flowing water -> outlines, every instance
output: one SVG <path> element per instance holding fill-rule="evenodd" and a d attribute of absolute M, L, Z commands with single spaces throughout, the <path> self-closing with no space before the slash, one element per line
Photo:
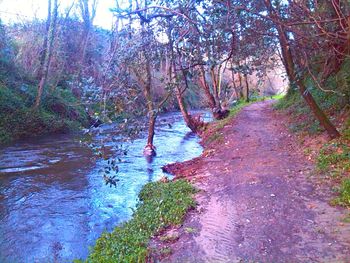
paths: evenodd
<path fill-rule="evenodd" d="M 157 180 L 164 176 L 161 170 L 162 166 L 168 163 L 191 159 L 199 155 L 202 151 L 199 140 L 194 134 L 190 133 L 179 113 L 169 113 L 161 116 L 156 129 L 155 143 L 158 155 L 152 160 L 147 159 L 141 154 L 145 143 L 145 136 L 128 144 L 128 153 L 120 158 L 118 179 L 120 180 L 115 188 L 105 184 L 100 171 L 107 165 L 107 160 L 94 157 L 90 150 L 79 143 L 79 137 L 71 135 L 59 135 L 36 139 L 21 141 L 11 146 L 0 149 L 0 262 L 70 262 L 74 259 L 87 257 L 88 250 L 103 231 L 110 231 L 117 225 L 131 217 L 132 211 L 137 202 L 137 196 L 142 186 L 148 182 Z M 112 132 L 117 129 L 115 124 L 101 126 L 99 135 L 94 136 L 95 142 L 111 136 Z M 115 158 L 117 154 L 112 147 L 120 144 L 117 142 L 109 142 L 109 158 Z"/>

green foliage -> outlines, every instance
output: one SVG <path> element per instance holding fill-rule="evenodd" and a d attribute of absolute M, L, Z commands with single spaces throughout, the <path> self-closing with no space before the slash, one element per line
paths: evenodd
<path fill-rule="evenodd" d="M 328 97 L 326 103 L 331 99 L 333 103 L 332 107 L 333 106 L 337 108 L 337 109 L 341 109 L 342 107 L 346 106 L 347 103 L 349 103 L 350 93 L 350 60 L 348 57 L 343 63 L 339 71 L 334 75 L 327 79 L 325 85 L 328 89 L 333 90 L 338 92 L 338 94 L 331 93 Z"/>
<path fill-rule="evenodd" d="M 346 207 L 350 207 L 350 179 L 347 179 L 343 180 L 338 190 L 339 196 L 336 198 L 332 200 L 332 204 L 337 205 L 345 206 Z"/>
<path fill-rule="evenodd" d="M 285 110 L 294 117 L 294 123 L 288 128 L 293 132 L 300 132 L 304 131 L 310 134 L 317 134 L 323 131 L 323 129 L 315 118 L 309 107 L 304 100 L 300 94 L 297 90 L 291 88 L 286 95 L 275 103 L 274 108 L 278 110 Z M 337 94 L 333 93 L 328 93 L 309 85 L 312 85 L 310 79 L 306 79 L 306 82 L 314 98 L 321 108 L 327 112 L 339 112 L 341 109 L 339 101 L 341 98 Z"/>
<path fill-rule="evenodd" d="M 4 25 L 3 26 L 2 22 L 0 18 L 0 75 L 1 75 L 5 74 L 8 70 L 8 69 L 12 67 L 11 64 L 14 57 L 14 54 L 10 40 L 7 35 L 6 32 Z"/>
<path fill-rule="evenodd" d="M 274 104 L 274 108 L 280 110 L 291 108 L 293 106 L 297 107 L 297 104 L 299 107 L 301 103 L 302 103 L 300 94 L 295 90 L 291 88 L 290 88 L 285 96 L 278 100 L 277 103 Z"/>
<path fill-rule="evenodd" d="M 321 150 L 317 159 L 317 167 L 319 171 L 326 172 L 331 172 L 335 176 L 339 176 L 349 172 L 350 166 L 350 148 L 347 144 L 340 142 L 334 142 L 329 144 L 324 145 Z"/>
<path fill-rule="evenodd" d="M 139 195 L 140 202 L 137 207 L 132 219 L 121 226 L 116 228 L 112 233 L 105 233 L 98 239 L 89 256 L 86 262 L 146 262 L 149 252 L 147 248 L 149 239 L 160 231 L 172 225 L 177 225 L 182 223 L 185 213 L 196 205 L 193 196 L 195 189 L 187 182 L 183 180 L 176 181 L 164 183 L 160 182 L 153 182 L 144 186 Z"/>
<path fill-rule="evenodd" d="M 349 140 L 347 134 L 349 133 L 350 127 L 345 126 L 343 133 L 344 134 L 341 138 L 330 143 L 324 145 L 320 151 L 319 155 L 317 159 L 317 169 L 321 172 L 331 175 L 334 180 L 335 178 L 337 183 L 341 181 L 340 187 L 338 189 L 338 197 L 332 200 L 332 204 L 339 205 L 350 207 L 350 181 L 349 177 L 350 171 L 350 151 Z"/>
<path fill-rule="evenodd" d="M 79 105 L 78 101 L 69 90 L 63 90 L 59 88 L 51 93 L 46 92 L 43 97 L 43 103 L 41 108 L 35 111 L 32 108 L 36 94 L 36 86 L 23 85 L 19 88 L 10 88 L 3 84 L 0 87 L 0 144 L 6 143 L 12 140 L 20 138 L 37 136 L 49 133 L 64 132 L 77 129 L 82 125 L 87 125 L 87 117 L 83 107 Z"/>
<path fill-rule="evenodd" d="M 341 131 L 343 139 L 346 141 L 350 141 L 350 116 L 345 122 L 343 126 L 344 126 L 343 130 Z"/>
<path fill-rule="evenodd" d="M 276 100 L 280 100 L 284 98 L 285 96 L 285 94 L 278 94 L 274 95 L 270 98 Z"/>

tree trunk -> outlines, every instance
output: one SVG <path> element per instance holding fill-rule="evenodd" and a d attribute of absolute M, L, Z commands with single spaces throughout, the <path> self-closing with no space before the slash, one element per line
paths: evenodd
<path fill-rule="evenodd" d="M 151 113 L 149 117 L 149 122 L 148 133 L 147 142 L 147 146 L 152 146 L 150 147 L 154 148 L 153 141 L 154 140 L 155 128 L 156 117 L 154 113 Z"/>
<path fill-rule="evenodd" d="M 246 102 L 249 102 L 250 101 L 249 94 L 249 88 L 248 77 L 246 73 L 244 76 L 246 87 Z"/>
<path fill-rule="evenodd" d="M 44 65 L 47 52 L 48 44 L 48 39 L 51 21 L 51 12 L 52 6 L 51 8 L 52 2 L 51 0 L 48 0 L 48 14 L 46 24 L 45 34 L 44 39 L 43 45 L 40 56 L 40 66 L 37 74 L 37 78 L 41 80 L 44 70 Z"/>
<path fill-rule="evenodd" d="M 205 124 L 198 118 L 193 118 L 188 112 L 186 107 L 185 102 L 183 98 L 183 91 L 178 87 L 177 86 L 176 95 L 176 96 L 180 110 L 183 116 L 185 122 L 188 128 L 189 127 L 190 128 L 192 132 L 197 133 L 199 128 L 200 128 Z M 181 70 L 185 85 L 185 90 L 189 89 L 188 88 L 188 82 L 186 73 L 182 68 Z"/>
<path fill-rule="evenodd" d="M 185 89 L 181 91 L 181 87 L 180 83 L 176 82 L 176 78 L 173 77 L 177 76 L 177 73 L 176 61 L 174 49 L 174 44 L 171 32 L 172 28 L 170 24 L 169 23 L 168 28 L 169 50 L 170 56 L 169 60 L 170 60 L 167 68 L 168 70 L 169 82 L 173 82 L 173 79 L 175 79 L 175 93 L 178 104 L 179 107 L 184 120 L 188 128 L 190 128 L 192 132 L 196 133 L 198 128 L 196 124 L 193 120 L 191 116 L 188 112 L 186 106 L 183 96 L 184 91 L 188 89 L 189 88 L 188 84 L 187 75 L 186 71 L 183 69 L 181 61 L 179 61 L 180 68 L 181 70 L 183 81 L 185 85 Z M 180 57 L 179 55 L 179 60 L 180 60 L 181 55 Z M 168 61 L 168 56 L 166 60 Z"/>
<path fill-rule="evenodd" d="M 203 90 L 205 95 L 206 95 L 208 102 L 210 108 L 213 109 L 216 107 L 215 99 L 211 93 L 210 90 L 210 88 L 207 82 L 205 75 L 205 71 L 203 66 L 200 66 L 200 73 L 199 80 L 200 86 Z"/>
<path fill-rule="evenodd" d="M 213 89 L 213 96 L 215 100 L 215 105 L 217 108 L 221 108 L 219 96 L 218 85 L 219 84 L 218 77 L 215 73 L 215 68 L 213 67 L 210 68 L 210 73 L 212 81 Z"/>
<path fill-rule="evenodd" d="M 91 9 L 90 11 L 89 4 L 89 0 L 81 0 L 79 1 L 81 14 L 83 21 L 84 26 L 81 41 L 80 55 L 80 59 L 78 63 L 78 65 L 75 84 L 77 86 L 80 81 L 84 66 L 90 34 L 91 28 L 92 27 L 96 12 L 97 5 L 97 1 L 95 0 L 92 1 Z"/>
<path fill-rule="evenodd" d="M 52 56 L 53 46 L 55 35 L 57 19 L 58 11 L 58 5 L 57 0 L 54 0 L 53 15 L 52 19 L 50 14 L 48 15 L 48 19 L 50 19 L 50 24 L 47 39 L 47 50 L 45 53 L 45 58 L 42 70 L 41 77 L 38 87 L 38 90 L 35 102 L 34 107 L 35 110 L 39 108 L 40 105 L 43 92 L 48 76 L 51 60 Z M 44 44 L 45 46 L 45 42 L 44 40 Z"/>
<path fill-rule="evenodd" d="M 148 131 L 147 144 L 144 149 L 144 155 L 153 156 L 157 155 L 156 154 L 155 147 L 153 143 L 154 136 L 155 132 L 155 124 L 157 115 L 156 115 L 154 107 L 153 102 L 151 91 L 152 80 L 150 63 L 146 57 L 146 83 L 144 87 L 144 93 L 146 100 L 148 111 L 149 124 Z"/>
<path fill-rule="evenodd" d="M 234 76 L 235 74 L 233 70 L 231 70 L 231 75 L 232 81 L 234 92 L 236 99 L 237 100 L 239 100 L 240 96 L 239 98 L 239 93 L 237 89 L 237 87 L 235 81 L 235 76 Z M 232 98 L 233 94 L 233 92 L 231 96 Z"/>
<path fill-rule="evenodd" d="M 290 83 L 297 86 L 302 96 L 307 103 L 322 127 L 324 127 L 331 139 L 341 136 L 335 127 L 330 121 L 324 112 L 319 106 L 314 99 L 311 93 L 307 89 L 303 82 L 297 75 L 295 69 L 295 65 L 286 33 L 281 23 L 276 23 L 276 27 L 281 48 L 283 61 Z M 266 7 L 267 7 L 271 17 L 276 21 L 280 21 L 280 17 L 273 8 L 270 0 L 265 0 Z"/>
<path fill-rule="evenodd" d="M 239 90 L 240 98 L 244 99 L 243 86 L 242 81 L 242 77 L 240 73 L 238 73 L 239 81 Z"/>
<path fill-rule="evenodd" d="M 187 126 L 188 127 L 190 128 L 192 132 L 196 133 L 197 132 L 197 128 L 194 124 L 192 118 L 189 114 L 186 107 L 182 94 L 182 92 L 179 87 L 177 87 L 175 93 L 176 91 L 176 96 L 179 107 L 185 122 Z"/>
<path fill-rule="evenodd" d="M 214 118 L 217 119 L 222 119 L 227 117 L 229 112 L 228 110 L 224 110 L 222 109 L 219 101 L 218 102 L 210 91 L 210 88 L 206 80 L 204 67 L 202 66 L 200 66 L 200 74 L 199 78 L 200 82 L 200 86 L 201 86 L 208 100 L 208 103 L 210 107 Z"/>

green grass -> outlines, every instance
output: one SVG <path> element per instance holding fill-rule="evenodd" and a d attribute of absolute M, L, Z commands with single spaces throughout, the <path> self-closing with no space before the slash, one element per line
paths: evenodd
<path fill-rule="evenodd" d="M 160 249 L 159 254 L 162 256 L 167 256 L 171 254 L 172 252 L 171 248 L 169 247 L 164 247 Z"/>
<path fill-rule="evenodd" d="M 331 203 L 335 205 L 339 205 L 347 207 L 350 207 L 350 179 L 344 179 L 341 184 L 338 190 L 337 189 L 338 194 L 339 194 L 337 198 L 333 199 Z"/>
<path fill-rule="evenodd" d="M 271 98 L 271 99 L 278 100 L 283 99 L 285 96 L 285 94 L 275 94 L 277 95 L 273 95 Z"/>
<path fill-rule="evenodd" d="M 326 171 L 335 170 L 339 172 L 339 173 L 343 172 L 347 172 L 350 168 L 350 147 L 346 144 L 339 142 L 334 142 L 329 144 L 325 144 L 322 148 L 317 159 L 317 168 L 321 171 Z"/>
<path fill-rule="evenodd" d="M 188 210 L 195 207 L 195 203 L 193 196 L 195 189 L 187 182 L 183 180 L 178 180 L 165 183 L 159 182 L 153 182 L 144 186 L 139 195 L 140 201 L 133 215 L 133 218 L 124 224 L 115 228 L 113 232 L 109 233 L 105 233 L 97 240 L 96 244 L 92 249 L 90 254 L 86 262 L 146 262 L 149 255 L 148 244 L 151 237 L 170 226 L 174 225 L 178 225 L 182 223 L 185 215 Z"/>
<path fill-rule="evenodd" d="M 350 214 L 346 215 L 343 219 L 342 217 L 342 222 L 346 223 L 350 223 Z"/>
<path fill-rule="evenodd" d="M 228 117 L 222 120 L 218 121 L 217 122 L 217 129 L 221 129 L 229 123 L 231 122 L 232 118 L 234 118 L 244 107 L 257 101 L 259 100 L 256 100 L 254 101 L 247 102 L 243 101 L 238 101 L 238 103 L 231 108 L 229 113 Z"/>
<path fill-rule="evenodd" d="M 326 175 L 326 178 L 330 180 L 338 186 L 338 197 L 331 202 L 334 204 L 348 206 L 350 205 L 349 197 L 350 189 L 349 172 L 350 174 L 350 148 L 349 144 L 350 138 L 350 121 L 348 118 L 343 124 L 341 131 L 342 137 L 336 140 L 333 140 L 323 145 L 318 155 L 316 162 L 316 170 L 321 174 Z M 318 134 L 323 131 L 318 121 L 314 117 L 309 108 L 297 90 L 290 89 L 285 97 L 281 98 L 274 106 L 276 109 L 281 110 L 292 116 L 292 123 L 289 128 L 291 132 L 304 133 L 311 135 Z M 315 99 L 322 109 L 326 111 L 329 116 L 336 116 L 343 113 L 347 106 L 343 103 L 344 97 L 332 92 L 327 93 L 316 88 L 310 78 L 306 78 L 305 83 Z M 345 74 L 345 70 L 341 70 L 337 75 L 327 80 L 327 87 L 334 90 L 341 84 L 344 91 L 346 91 L 350 84 L 345 79 L 341 80 L 340 75 Z M 344 67 L 349 65 L 347 63 Z"/>
<path fill-rule="evenodd" d="M 274 105 L 274 109 L 285 111 L 288 115 L 292 116 L 293 122 L 289 128 L 291 132 L 304 132 L 311 135 L 318 134 L 324 131 L 317 120 L 315 118 L 309 107 L 304 100 L 298 90 L 290 89 L 286 95 L 278 100 Z M 339 97 L 333 93 L 326 93 L 314 87 L 310 87 L 310 91 L 317 102 L 322 109 L 329 113 L 329 112 L 336 113 L 341 111 L 340 103 L 338 101 Z"/>
<path fill-rule="evenodd" d="M 306 77 L 304 83 L 318 104 L 326 113 L 330 118 L 331 121 L 345 119 L 340 130 L 342 136 L 323 145 L 318 155 L 316 162 L 316 169 L 319 174 L 325 175 L 325 179 L 330 180 L 333 184 L 338 185 L 338 196 L 331 202 L 335 204 L 350 207 L 350 118 L 343 118 L 349 115 L 350 79 L 349 68 L 350 70 L 350 59 L 346 59 L 339 72 L 329 77 L 322 85 L 329 91 L 327 93 L 316 87 L 311 77 Z M 313 135 L 321 133 L 323 130 L 299 92 L 291 87 L 285 97 L 281 98 L 274 106 L 276 109 L 286 111 L 284 112 L 292 117 L 292 123 L 289 127 L 291 131 L 306 134 Z"/>
<path fill-rule="evenodd" d="M 350 173 L 350 151 L 349 140 L 347 136 L 348 132 L 350 128 L 348 127 L 343 129 L 344 135 L 340 138 L 324 145 L 321 149 L 318 156 L 317 161 L 317 170 L 322 173 L 328 175 L 335 180 L 337 184 L 341 183 L 337 190 L 338 196 L 330 202 L 333 204 L 343 206 L 350 207 L 350 181 L 349 177 Z"/>
<path fill-rule="evenodd" d="M 220 143 L 224 142 L 224 138 L 223 134 L 217 131 L 217 132 L 214 133 L 207 138 L 206 143 L 210 144 L 211 143 L 216 142 Z"/>

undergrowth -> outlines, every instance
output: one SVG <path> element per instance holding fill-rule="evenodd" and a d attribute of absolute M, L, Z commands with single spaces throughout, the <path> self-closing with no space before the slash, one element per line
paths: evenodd
<path fill-rule="evenodd" d="M 339 72 L 327 80 L 325 84 L 329 90 L 340 90 L 340 92 L 325 92 L 315 87 L 310 78 L 306 78 L 304 82 L 321 108 L 326 112 L 332 122 L 338 124 L 338 128 L 341 133 L 341 137 L 330 141 L 321 147 L 316 158 L 316 169 L 318 173 L 323 175 L 335 186 L 338 196 L 330 202 L 333 204 L 350 207 L 350 127 L 349 106 L 350 80 L 348 72 L 350 61 L 347 61 Z M 274 106 L 276 109 L 284 111 L 291 116 L 291 123 L 289 127 L 290 131 L 311 136 L 319 135 L 323 130 L 315 119 L 309 108 L 297 90 L 290 89 L 285 97 L 279 100 Z"/>
<path fill-rule="evenodd" d="M 70 90 L 58 88 L 51 92 L 45 92 L 43 96 L 41 107 L 37 110 L 32 109 L 35 99 L 37 86 L 21 84 L 18 88 L 15 86 L 11 88 L 3 82 L 0 86 L 0 144 L 6 143 L 16 139 L 41 135 L 49 133 L 62 132 L 78 129 L 81 126 L 87 124 L 87 116 L 83 107 L 75 97 Z"/>
<path fill-rule="evenodd" d="M 338 197 L 334 198 L 331 202 L 331 204 L 336 205 L 342 205 L 340 206 L 350 207 L 350 179 L 348 178 L 346 179 L 344 179 L 340 185 L 337 190 L 338 194 Z"/>
<path fill-rule="evenodd" d="M 350 130 L 349 119 L 346 124 L 344 129 L 341 131 L 343 135 L 339 138 L 323 145 L 319 153 L 317 160 L 317 167 L 318 171 L 329 176 L 333 180 L 337 183 L 336 191 L 339 196 L 332 200 L 331 204 L 350 207 L 350 140 L 349 136 Z"/>
<path fill-rule="evenodd" d="M 149 256 L 148 243 L 150 238 L 171 225 L 177 225 L 181 224 L 187 211 L 195 206 L 195 202 L 193 196 L 195 189 L 187 182 L 183 180 L 178 180 L 164 183 L 162 182 L 153 182 L 144 186 L 139 195 L 140 201 L 133 215 L 132 219 L 120 226 L 115 228 L 113 232 L 109 233 L 105 233 L 97 240 L 96 244 L 92 249 L 90 254 L 86 262 L 146 262 Z"/>

